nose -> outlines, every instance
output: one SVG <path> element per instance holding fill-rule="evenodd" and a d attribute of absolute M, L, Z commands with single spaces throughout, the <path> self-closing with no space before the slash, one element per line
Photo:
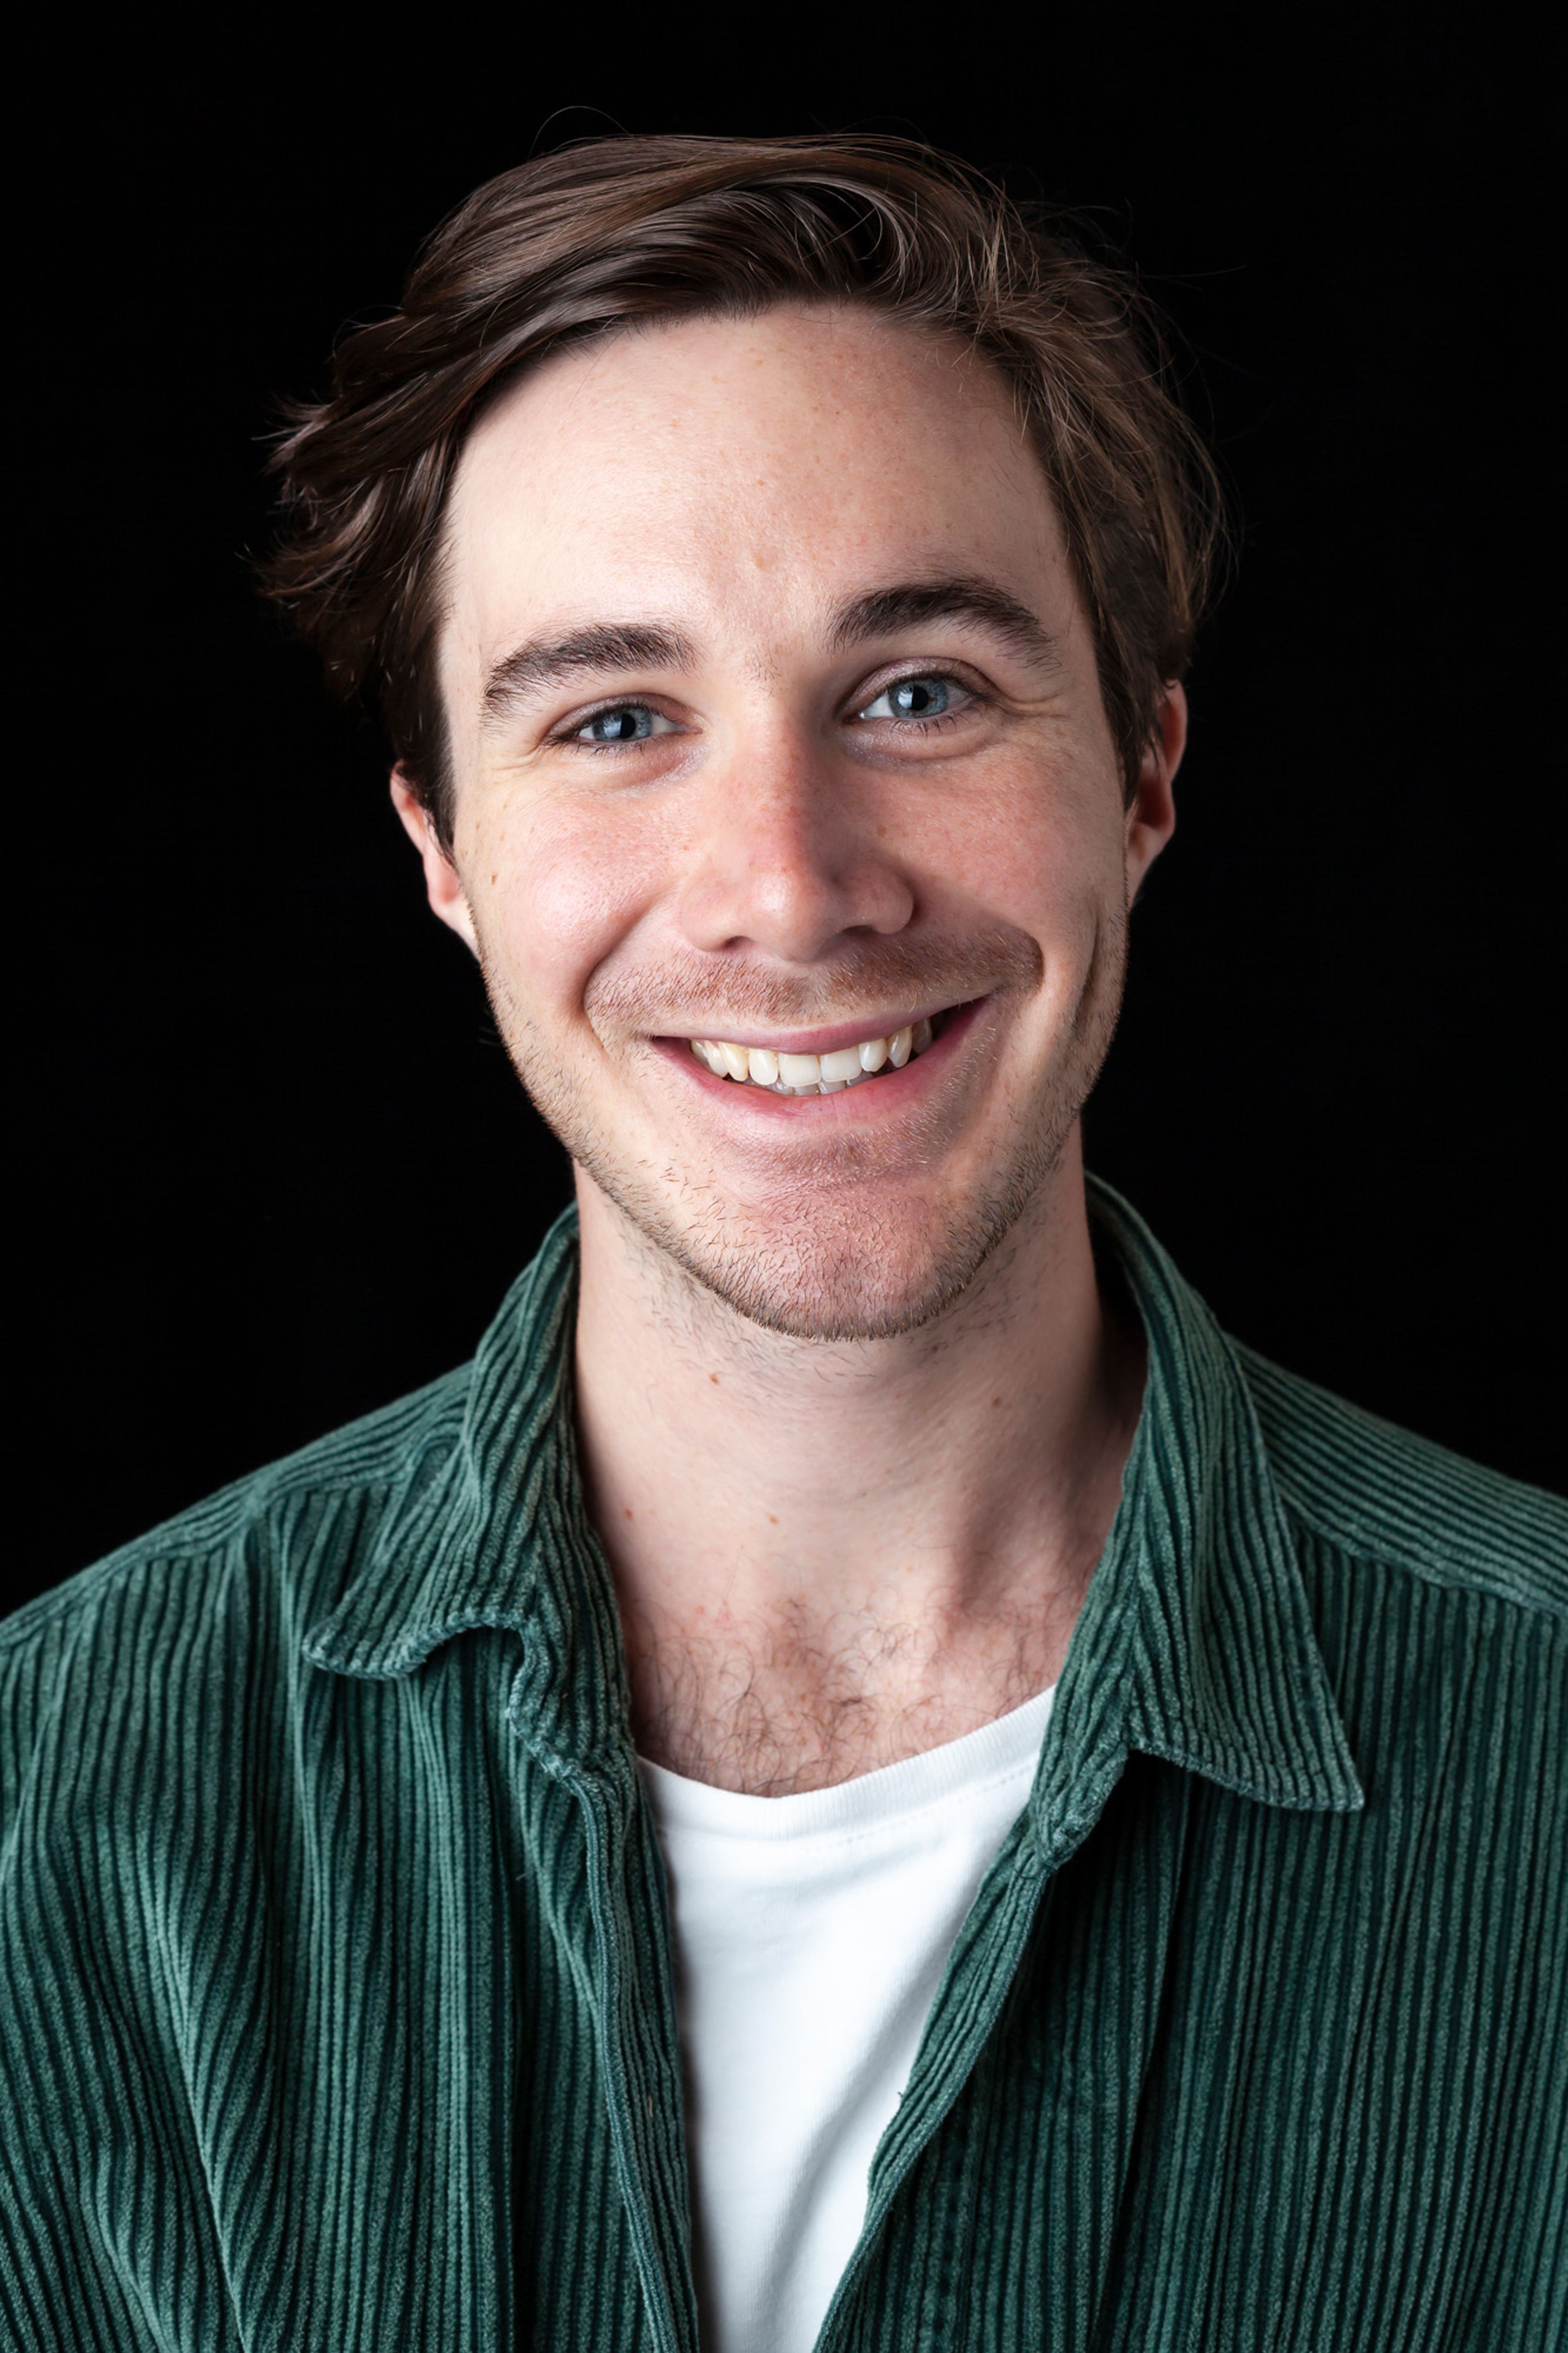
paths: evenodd
<path fill-rule="evenodd" d="M 856 781 L 806 744 L 781 746 L 776 735 L 754 764 L 734 758 L 710 774 L 690 839 L 689 867 L 679 905 L 682 929 L 693 946 L 710 952 L 746 946 L 784 962 L 805 965 L 819 959 L 847 933 L 898 934 L 911 921 L 915 895 L 856 790 Z"/>

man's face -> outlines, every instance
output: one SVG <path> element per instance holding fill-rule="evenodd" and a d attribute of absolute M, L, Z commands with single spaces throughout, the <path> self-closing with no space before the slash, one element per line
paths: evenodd
<path fill-rule="evenodd" d="M 1171 828 L 1169 781 L 1181 748 L 1178 693 L 1130 812 L 1099 690 L 1089 629 L 1045 481 L 1002 385 L 956 346 L 862 311 L 781 307 L 753 321 L 679 322 L 564 354 L 522 382 L 475 430 L 451 498 L 441 681 L 451 730 L 456 818 L 451 863 L 425 838 L 432 902 L 479 953 L 499 1025 L 528 1088 L 584 1173 L 641 1237 L 754 1321 L 810 1338 L 879 1336 L 924 1323 L 957 1297 L 1056 1167 L 1108 1042 L 1119 1001 L 1130 895 Z"/>

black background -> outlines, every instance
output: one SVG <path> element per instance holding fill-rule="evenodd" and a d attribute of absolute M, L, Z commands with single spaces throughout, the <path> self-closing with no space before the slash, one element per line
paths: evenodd
<path fill-rule="evenodd" d="M 1131 1194 L 1235 1331 L 1372 1408 L 1521 1476 L 1563 1484 L 1557 1028 L 1546 1007 L 1561 928 L 1562 723 L 1546 483 L 1556 455 L 1546 51 L 1523 17 L 1302 8 L 1043 7 L 1021 14 L 608 17 L 581 13 L 327 23 L 232 18 L 225 52 L 145 35 L 61 43 L 22 72 L 15 128 L 34 142 L 12 213 L 11 296 L 25 322 L 12 558 L 24 589 L 7 733 L 20 1208 L 13 1221 L 22 1436 L 17 1599 L 222 1482 L 463 1358 L 567 1190 L 566 1164 L 520 1096 L 464 954 L 425 912 L 416 868 L 389 812 L 374 727 L 343 719 L 253 596 L 243 559 L 268 533 L 260 466 L 274 395 L 314 389 L 342 321 L 392 302 L 415 243 L 452 202 L 537 144 L 605 130 L 897 130 L 929 137 L 1079 213 L 1129 255 L 1178 327 L 1192 398 L 1215 435 L 1240 519 L 1237 577 L 1200 654 L 1181 830 L 1138 913 L 1129 1008 L 1089 1124 L 1090 1161 Z"/>

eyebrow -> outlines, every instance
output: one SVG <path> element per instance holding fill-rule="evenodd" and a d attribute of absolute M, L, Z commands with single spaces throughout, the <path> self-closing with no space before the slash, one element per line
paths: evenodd
<path fill-rule="evenodd" d="M 856 596 L 837 608 L 827 638 L 835 650 L 944 619 L 975 622 L 1026 659 L 1039 664 L 1057 659 L 1058 641 L 1026 605 L 994 583 L 976 576 L 955 576 L 893 584 Z M 579 675 L 618 671 L 690 669 L 698 659 L 691 640 L 672 624 L 650 623 L 593 623 L 558 638 L 526 640 L 492 667 L 484 681 L 483 702 L 486 720 L 500 719 L 513 702 L 546 694 Z"/>
<path fill-rule="evenodd" d="M 664 624 L 592 624 L 556 638 L 531 640 L 518 647 L 489 670 L 482 698 L 487 719 L 500 716 L 513 701 L 546 693 L 577 675 L 596 672 L 691 667 L 696 658 L 691 642 L 679 630 Z"/>
<path fill-rule="evenodd" d="M 891 635 L 936 621 L 953 620 L 975 622 L 1026 659 L 1037 663 L 1053 663 L 1060 655 L 1057 639 L 1027 606 L 994 582 L 969 575 L 895 584 L 856 597 L 839 608 L 832 624 L 831 643 L 840 650 L 869 638 Z"/>

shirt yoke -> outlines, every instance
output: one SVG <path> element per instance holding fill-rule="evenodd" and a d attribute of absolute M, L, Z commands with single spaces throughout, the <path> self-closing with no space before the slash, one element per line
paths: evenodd
<path fill-rule="evenodd" d="M 1568 1502 L 1482 1466 L 1361 1409 L 1235 1344 L 1261 1422 L 1272 1472 L 1288 1509 L 1320 1537 L 1346 1552 L 1445 1588 L 1487 1595 L 1557 1620 L 1568 1620 Z"/>
<path fill-rule="evenodd" d="M 142 1569 L 174 1566 L 198 1577 L 203 1567 L 231 1556 L 236 1545 L 290 1517 L 300 1505 L 353 1493 L 398 1495 L 414 1487 L 433 1457 L 439 1461 L 458 1440 L 474 1368 L 467 1364 L 225 1486 L 36 1598 L 0 1622 L 0 1656 L 35 1641 L 55 1620 L 75 1619 L 109 1589 L 129 1581 Z"/>

